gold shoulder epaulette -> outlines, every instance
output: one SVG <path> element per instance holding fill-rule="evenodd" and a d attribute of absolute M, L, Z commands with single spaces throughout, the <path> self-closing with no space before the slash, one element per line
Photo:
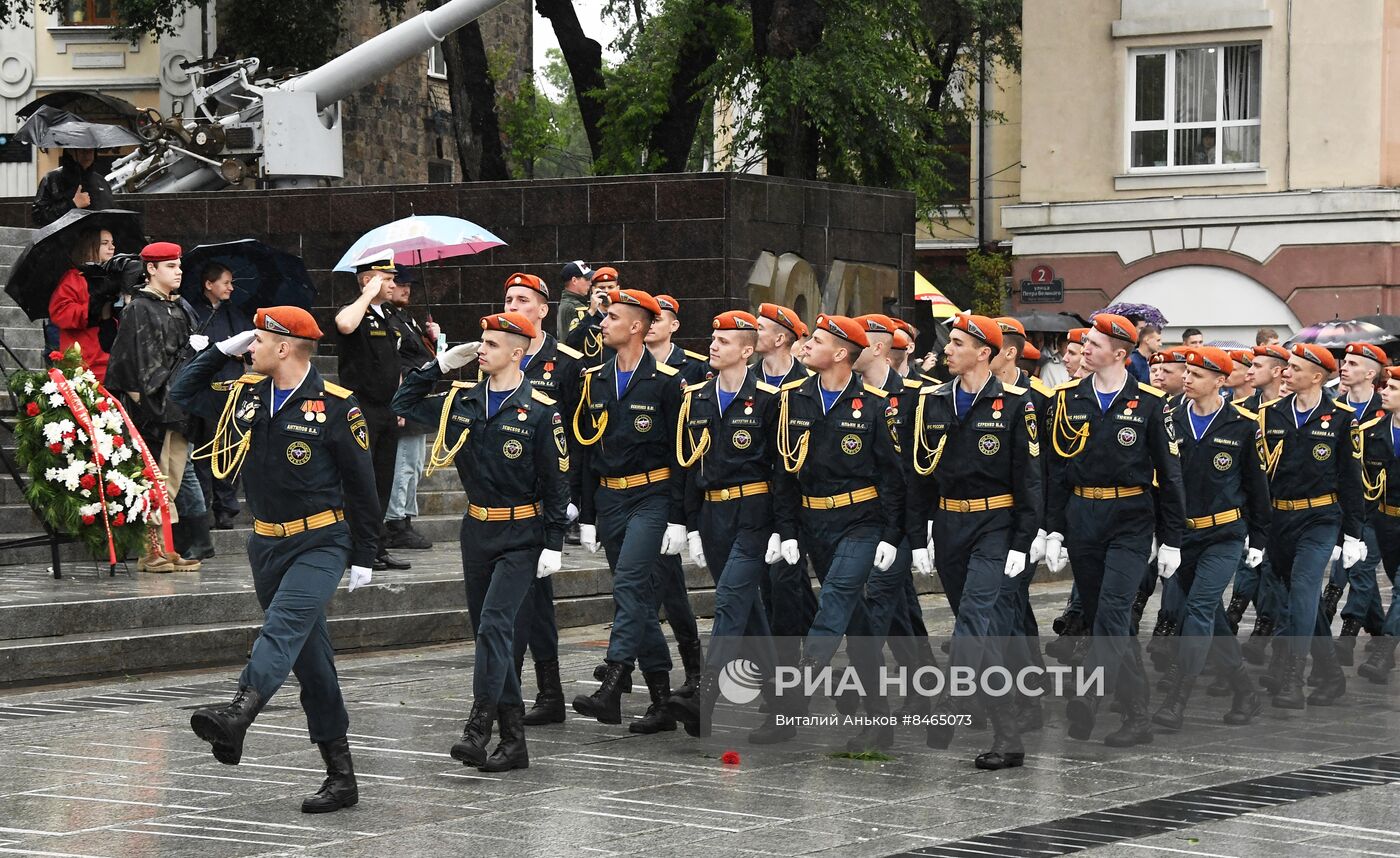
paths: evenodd
<path fill-rule="evenodd" d="M 1149 384 L 1139 383 L 1138 388 L 1144 392 L 1159 398 L 1166 398 L 1166 392 Z"/>
<path fill-rule="evenodd" d="M 1262 402 L 1259 409 L 1262 412 L 1263 409 L 1271 406 L 1281 401 L 1283 397 L 1279 397 L 1270 401 L 1266 402 Z"/>
<path fill-rule="evenodd" d="M 683 353 L 688 357 L 693 360 L 699 361 L 703 363 L 708 363 L 709 359 L 708 355 L 705 355 L 694 352 L 687 349 L 683 349 Z"/>
<path fill-rule="evenodd" d="M 1055 386 L 1052 390 L 1059 391 L 1069 390 L 1078 386 L 1081 380 L 1079 379 L 1074 379 Z"/>
<path fill-rule="evenodd" d="M 680 370 L 663 363 L 656 364 L 656 369 L 663 374 L 669 376 L 674 376 L 678 374 Z"/>
<path fill-rule="evenodd" d="M 687 394 L 703 389 L 707 385 L 712 381 L 708 378 L 704 380 L 687 386 L 686 389 Z"/>
<path fill-rule="evenodd" d="M 587 310 L 585 306 L 581 305 L 576 308 L 577 319 L 582 320 L 587 314 Z"/>
<path fill-rule="evenodd" d="M 780 388 L 769 384 L 763 381 L 756 381 L 756 388 L 761 391 L 770 394 L 779 392 Z"/>
<path fill-rule="evenodd" d="M 1043 382 L 1040 378 L 1031 375 L 1030 380 L 1030 388 L 1043 395 L 1047 395 L 1052 391 L 1051 387 Z"/>
<path fill-rule="evenodd" d="M 1348 412 L 1355 413 L 1355 409 L 1347 403 L 1339 400 L 1333 402 L 1339 408 Z"/>
<path fill-rule="evenodd" d="M 1383 421 L 1387 418 L 1387 415 L 1382 414 L 1360 425 L 1358 428 L 1364 430 L 1369 428 Z"/>
<path fill-rule="evenodd" d="M 475 387 L 480 382 L 474 381 L 455 381 L 451 384 L 455 388 L 465 390 L 469 390 Z"/>
<path fill-rule="evenodd" d="M 534 400 L 546 405 L 552 406 L 556 404 L 555 400 L 546 395 L 538 389 L 532 389 L 531 393 Z"/>
<path fill-rule="evenodd" d="M 1235 409 L 1242 415 L 1248 419 L 1257 421 L 1258 415 L 1257 413 L 1246 408 L 1242 405 L 1237 403 L 1233 403 Z"/>
<path fill-rule="evenodd" d="M 264 374 L 250 372 L 242 375 L 235 381 L 245 384 L 257 384 L 266 378 Z M 329 382 L 325 384 L 328 389 L 332 386 Z"/>
<path fill-rule="evenodd" d="M 602 369 L 602 365 L 601 364 L 592 366 L 585 369 L 583 373 L 593 373 L 597 372 Z"/>
<path fill-rule="evenodd" d="M 805 383 L 805 379 L 796 379 L 781 385 L 780 390 L 784 391 L 796 389 Z"/>
<path fill-rule="evenodd" d="M 917 389 L 924 387 L 924 382 L 916 378 L 906 377 L 903 381 L 904 388 Z"/>
<path fill-rule="evenodd" d="M 333 383 L 325 382 L 324 387 L 326 393 L 341 399 L 345 399 L 353 395 L 353 391 L 349 389 Z M 262 377 L 255 374 L 249 374 L 258 377 Z"/>
<path fill-rule="evenodd" d="M 947 390 L 955 382 L 951 381 L 937 383 L 931 383 L 923 386 L 920 392 L 919 396 L 926 396 L 938 394 Z"/>
<path fill-rule="evenodd" d="M 884 397 L 887 397 L 889 394 L 881 388 L 867 383 L 863 383 L 862 386 L 865 390 L 873 395 Z"/>
<path fill-rule="evenodd" d="M 1028 390 L 1017 385 L 1008 384 L 1004 384 L 1003 389 L 1005 392 L 1013 395 L 1025 394 Z"/>
<path fill-rule="evenodd" d="M 567 356 L 576 360 L 580 360 L 584 357 L 583 353 L 563 343 L 557 343 L 557 350 Z"/>

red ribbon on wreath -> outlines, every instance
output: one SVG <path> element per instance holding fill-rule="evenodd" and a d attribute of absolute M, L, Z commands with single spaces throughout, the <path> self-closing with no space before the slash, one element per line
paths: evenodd
<path fill-rule="evenodd" d="M 147 444 L 137 429 L 120 401 L 111 395 L 104 386 L 99 385 L 98 390 L 104 396 L 108 397 L 121 415 L 127 430 L 140 452 L 153 484 L 152 491 L 156 497 L 156 504 L 161 520 L 161 541 L 164 552 L 174 552 L 173 536 L 170 518 L 170 500 L 165 485 L 164 478 L 157 463 L 151 455 Z M 149 500 L 147 506 L 149 510 Z"/>
<path fill-rule="evenodd" d="M 66 376 L 58 368 L 52 368 L 47 372 L 74 417 L 75 421 L 87 434 L 92 444 L 93 460 L 100 477 L 104 462 L 96 443 L 96 436 L 91 416 L 82 402 L 76 394 Z M 98 496 L 109 553 L 109 562 L 112 566 L 118 562 L 109 518 L 106 509 L 107 503 L 100 490 Z"/>

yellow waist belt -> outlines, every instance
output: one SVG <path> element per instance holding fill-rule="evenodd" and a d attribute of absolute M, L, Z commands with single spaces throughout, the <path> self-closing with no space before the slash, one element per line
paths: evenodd
<path fill-rule="evenodd" d="M 1385 515 L 1393 517 L 1400 517 L 1400 506 L 1394 506 L 1383 503 L 1379 504 L 1379 510 Z"/>
<path fill-rule="evenodd" d="M 614 490 L 624 490 L 667 480 L 671 473 L 669 467 L 663 467 L 641 474 L 637 474 L 620 477 L 600 477 L 600 483 L 602 487 Z"/>
<path fill-rule="evenodd" d="M 1146 492 L 1142 486 L 1123 487 L 1074 486 L 1073 492 L 1076 496 L 1096 500 L 1125 498 L 1140 496 Z"/>
<path fill-rule="evenodd" d="M 479 521 L 507 521 L 532 518 L 540 514 L 542 508 L 539 502 L 511 507 L 495 508 L 485 507 L 469 504 L 468 513 L 470 517 Z"/>
<path fill-rule="evenodd" d="M 1206 516 L 1186 519 L 1186 528 L 1191 529 L 1202 529 L 1232 523 L 1241 519 L 1241 512 L 1239 508 L 1229 510 Z"/>
<path fill-rule="evenodd" d="M 766 482 L 756 482 L 726 488 L 706 490 L 703 498 L 708 502 L 719 502 L 757 495 L 768 494 L 771 486 Z"/>
<path fill-rule="evenodd" d="M 878 498 L 878 490 L 872 486 L 865 488 L 829 497 L 816 497 L 802 496 L 802 507 L 809 509 L 834 509 L 868 501 Z"/>
<path fill-rule="evenodd" d="M 940 498 L 939 503 L 939 508 L 944 511 L 962 513 L 980 512 L 992 510 L 1013 508 L 1014 504 L 1014 497 L 1010 493 L 992 497 L 976 499 L 962 499 Z"/>
<path fill-rule="evenodd" d="M 253 528 L 255 533 L 260 536 L 281 538 L 288 537 L 307 531 L 327 527 L 342 521 L 346 518 L 342 509 L 333 509 L 300 519 L 279 523 L 272 523 L 254 520 Z"/>
<path fill-rule="evenodd" d="M 1274 509 L 1284 511 L 1296 511 L 1329 506 L 1337 502 L 1338 498 L 1337 493 L 1330 493 L 1325 495 L 1295 500 L 1283 500 L 1275 499 L 1272 503 Z"/>

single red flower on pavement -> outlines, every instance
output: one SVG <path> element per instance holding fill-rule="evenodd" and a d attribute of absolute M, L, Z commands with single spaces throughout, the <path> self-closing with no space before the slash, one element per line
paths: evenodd
<path fill-rule="evenodd" d="M 740 755 L 735 750 L 728 750 L 723 753 L 721 757 L 721 764 L 729 766 L 738 766 L 740 763 Z"/>
<path fill-rule="evenodd" d="M 36 402 L 29 402 L 26 407 L 26 414 L 31 417 L 36 416 L 40 413 L 40 409 Z"/>

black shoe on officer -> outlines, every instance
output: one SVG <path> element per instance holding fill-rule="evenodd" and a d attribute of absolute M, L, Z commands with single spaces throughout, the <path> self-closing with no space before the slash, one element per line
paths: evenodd
<path fill-rule="evenodd" d="M 1261 617 L 1256 617 L 1255 624 L 1250 636 L 1242 646 L 1242 655 L 1246 662 L 1257 665 L 1263 665 L 1268 659 L 1268 647 L 1273 637 L 1275 625 L 1272 619 Z"/>
<path fill-rule="evenodd" d="M 226 765 L 237 765 L 240 761 L 246 733 L 264 704 L 256 690 L 250 687 L 240 687 L 231 702 L 221 707 L 207 707 L 196 710 L 190 718 L 191 728 L 199 738 L 211 744 L 215 759 Z"/>
<path fill-rule="evenodd" d="M 1150 744 L 1153 740 L 1152 720 L 1149 716 L 1146 695 L 1122 699 L 1123 707 L 1122 724 L 1118 730 L 1108 733 L 1103 739 L 1105 746 L 1120 748 L 1146 744 Z"/>
<path fill-rule="evenodd" d="M 676 720 L 671 714 L 666 704 L 672 696 L 669 679 L 669 671 L 657 671 L 644 674 L 651 702 L 643 717 L 629 724 L 629 732 L 639 734 L 653 734 L 659 732 L 669 732 L 676 730 Z"/>
<path fill-rule="evenodd" d="M 675 696 L 686 697 L 691 696 L 704 668 L 704 657 L 702 643 L 697 639 L 692 641 L 678 642 L 677 646 L 685 676 L 684 683 L 674 691 Z"/>
<path fill-rule="evenodd" d="M 382 550 L 375 559 L 372 566 L 372 571 L 401 570 L 407 570 L 412 568 L 411 563 L 397 559 L 384 550 Z"/>
<path fill-rule="evenodd" d="M 1021 767 L 1024 763 L 1025 754 L 1013 709 L 1006 701 L 993 701 L 988 708 L 988 715 L 993 733 L 992 749 L 977 756 L 974 761 L 975 768 L 985 770 L 999 770 L 1008 768 Z"/>
<path fill-rule="evenodd" d="M 536 661 L 534 665 L 538 692 L 531 708 L 523 717 L 523 725 L 528 726 L 537 726 L 565 722 L 566 716 L 558 660 Z"/>
<path fill-rule="evenodd" d="M 1397 643 L 1400 643 L 1400 639 L 1392 636 L 1374 637 L 1372 641 L 1374 646 L 1369 647 L 1370 651 L 1366 661 L 1357 668 L 1357 674 L 1374 684 L 1387 684 L 1396 661 L 1395 655 Z"/>
<path fill-rule="evenodd" d="M 1238 726 L 1248 724 L 1262 709 L 1262 703 L 1245 668 L 1242 664 L 1239 669 L 1228 675 L 1227 680 L 1233 693 L 1231 707 L 1222 718 L 1225 724 Z"/>
<path fill-rule="evenodd" d="M 702 672 L 691 695 L 684 697 L 674 693 L 666 702 L 667 711 L 675 721 L 681 725 L 689 737 L 706 738 L 711 734 L 711 720 L 714 707 L 719 695 L 718 680 L 718 671 L 712 668 L 706 668 Z"/>
<path fill-rule="evenodd" d="M 1226 611 L 1226 621 L 1233 634 L 1237 634 L 1245 612 L 1250 604 L 1249 598 L 1242 595 L 1233 595 Z"/>
<path fill-rule="evenodd" d="M 1196 676 L 1185 676 L 1181 671 L 1178 663 L 1174 662 L 1167 672 L 1172 682 L 1161 704 L 1151 718 L 1152 723 L 1173 731 L 1181 730 L 1184 720 L 1185 711 L 1197 679 Z"/>
<path fill-rule="evenodd" d="M 1346 693 L 1346 677 L 1336 653 L 1335 646 L 1329 638 L 1319 637 L 1314 639 L 1312 647 L 1316 669 L 1319 681 L 1315 689 L 1307 698 L 1307 704 L 1317 706 L 1330 706 Z"/>
<path fill-rule="evenodd" d="M 1303 675 L 1308 657 L 1285 655 L 1286 668 L 1278 684 L 1271 702 L 1273 707 L 1282 709 L 1301 710 L 1306 708 Z"/>
<path fill-rule="evenodd" d="M 1335 642 L 1336 657 L 1342 666 L 1353 666 L 1355 662 L 1355 648 L 1358 636 L 1362 625 L 1360 621 L 1349 618 L 1344 618 L 1339 636 Z"/>
<path fill-rule="evenodd" d="M 1258 680 L 1260 687 L 1271 694 L 1277 694 L 1282 688 L 1287 679 L 1291 663 L 1291 657 L 1288 651 L 1287 638 L 1281 638 L 1274 645 L 1268 667 Z"/>
<path fill-rule="evenodd" d="M 1328 582 L 1324 588 L 1319 609 L 1327 624 L 1331 623 L 1335 617 L 1341 598 L 1345 591 L 1345 587 Z"/>
<path fill-rule="evenodd" d="M 451 748 L 450 756 L 466 765 L 479 767 L 487 761 L 487 747 L 490 741 L 496 707 L 479 700 L 474 700 L 473 705 L 463 729 L 461 737 Z"/>
<path fill-rule="evenodd" d="M 601 683 L 607 674 L 608 668 L 608 662 L 604 661 L 596 666 L 593 672 L 593 678 L 597 681 Z M 621 686 L 621 692 L 625 694 L 632 692 L 633 686 L 630 672 L 623 679 Z"/>
<path fill-rule="evenodd" d="M 630 685 L 631 667 L 621 663 L 607 662 L 603 677 L 598 688 L 590 695 L 577 695 L 572 702 L 573 709 L 580 714 L 594 718 L 604 724 L 621 724 L 620 702 L 624 680 Z"/>
<path fill-rule="evenodd" d="M 524 728 L 524 704 L 497 706 L 497 721 L 500 737 L 498 744 L 483 764 L 478 766 L 479 771 L 492 773 L 529 768 L 529 761 Z"/>
<path fill-rule="evenodd" d="M 1066 703 L 1066 718 L 1068 722 L 1068 727 L 1067 731 L 1070 738 L 1082 741 L 1086 741 L 1091 738 L 1095 723 L 1097 711 L 1099 704 L 1099 698 L 1085 695 L 1077 695 L 1069 698 Z"/>
<path fill-rule="evenodd" d="M 327 770 L 327 776 L 320 789 L 314 794 L 304 799 L 301 807 L 302 813 L 326 813 L 353 806 L 358 802 L 357 784 L 347 738 L 342 737 L 333 741 L 317 743 Z"/>

